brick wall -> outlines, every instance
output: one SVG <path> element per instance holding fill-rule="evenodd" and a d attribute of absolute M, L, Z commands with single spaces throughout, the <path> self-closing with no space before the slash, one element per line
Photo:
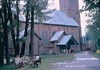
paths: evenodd
<path fill-rule="evenodd" d="M 79 24 L 80 24 L 80 19 L 79 6 L 78 0 L 59 0 L 60 8 L 60 10 L 65 12 L 68 16 L 72 18 Z"/>
<path fill-rule="evenodd" d="M 74 27 L 64 26 L 50 25 L 42 24 L 35 24 L 34 27 L 35 32 L 42 38 L 41 42 L 35 35 L 34 38 L 34 47 L 33 45 L 34 49 L 34 54 L 48 54 L 50 49 L 52 49 L 53 52 L 59 52 L 59 48 L 55 45 L 57 43 L 51 43 L 50 40 L 52 37 L 54 33 L 54 32 L 62 30 L 64 30 L 66 34 L 73 34 L 74 38 L 79 42 L 79 38 L 78 27 Z M 26 50 L 25 52 L 28 56 L 29 52 L 29 48 L 30 38 L 30 34 L 28 34 L 28 35 L 26 46 Z M 24 24 L 24 23 L 21 25 L 22 27 L 23 30 L 25 25 Z"/>
<path fill-rule="evenodd" d="M 74 27 L 60 26 L 55 25 L 57 26 L 53 25 L 50 25 L 40 24 L 35 24 L 35 31 L 38 32 L 38 36 L 39 34 L 42 39 L 42 45 L 43 43 L 42 48 L 44 47 L 44 51 L 47 55 L 48 54 L 50 49 L 52 49 L 54 52 L 55 49 L 58 50 L 58 48 L 55 48 L 55 44 L 52 44 L 50 41 L 50 40 L 52 37 L 54 32 L 62 30 L 65 30 L 65 33 L 68 34 L 72 34 L 77 41 L 79 42 L 79 36 L 78 31 L 78 27 Z M 37 41 L 36 40 L 34 44 L 37 45 Z M 36 46 L 35 49 L 37 49 Z"/>

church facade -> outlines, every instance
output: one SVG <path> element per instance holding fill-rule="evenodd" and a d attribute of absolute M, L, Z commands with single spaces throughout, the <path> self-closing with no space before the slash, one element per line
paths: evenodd
<path fill-rule="evenodd" d="M 55 11 L 53 14 L 52 18 L 46 21 L 42 24 L 36 23 L 34 27 L 36 28 L 34 29 L 36 32 L 41 38 L 41 44 L 39 40 L 36 40 L 36 36 L 34 39 L 34 50 L 35 48 L 34 53 L 42 54 L 41 53 L 45 54 L 49 54 L 51 50 L 52 52 L 53 53 L 68 52 L 68 50 L 79 51 L 80 51 L 80 48 L 79 41 L 80 43 L 79 36 L 80 38 L 79 33 L 79 29 L 80 25 L 75 21 L 71 18 L 66 15 L 63 11 Z"/>
<path fill-rule="evenodd" d="M 39 47 L 38 45 L 37 49 L 38 47 L 38 52 L 37 51 L 36 49 L 35 52 L 35 53 L 44 53 L 48 54 L 50 54 L 48 53 L 52 51 L 54 53 L 63 52 L 66 51 L 67 53 L 70 46 L 70 50 L 71 49 L 75 51 L 80 51 L 81 49 L 81 24 L 80 20 L 79 5 L 78 0 L 59 0 L 59 3 L 60 11 L 57 11 L 53 16 L 53 18 L 45 22 L 43 23 L 45 24 L 35 24 L 35 30 L 40 36 L 42 38 L 41 43 L 42 45 Z M 38 44 L 34 43 L 34 47 L 35 45 L 34 50 Z M 72 40 L 73 38 L 73 42 Z M 73 37 L 70 37 L 71 36 Z"/>
<path fill-rule="evenodd" d="M 59 0 L 60 2 L 60 10 L 58 11 L 59 10 L 54 11 L 51 15 L 52 15 L 52 18 L 48 20 L 43 22 L 44 23 L 40 23 L 36 22 L 34 25 L 35 34 L 34 35 L 34 47 L 33 45 L 34 54 L 44 54 L 59 53 L 67 53 L 73 51 L 71 52 L 75 52 L 80 51 L 80 43 L 81 31 L 80 16 L 78 10 L 79 12 L 78 4 L 78 0 Z M 29 43 L 30 39 L 29 41 L 30 38 L 26 39 L 28 40 L 26 46 L 25 54 L 29 54 Z M 22 31 L 20 32 L 20 36 L 21 38 L 24 34 L 24 33 L 23 29 L 25 28 L 25 24 L 23 22 L 21 25 L 22 29 L 21 29 Z M 71 5 L 71 2 L 74 1 L 73 3 L 75 2 L 76 4 L 72 4 L 76 6 L 71 7 L 72 3 Z M 30 27 L 29 30 L 27 31 L 30 31 Z M 71 10 L 74 9 L 76 10 Z M 75 13 L 78 12 L 77 14 Z"/>

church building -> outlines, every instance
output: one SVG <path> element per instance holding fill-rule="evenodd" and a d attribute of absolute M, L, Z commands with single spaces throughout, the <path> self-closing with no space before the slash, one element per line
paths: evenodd
<path fill-rule="evenodd" d="M 34 38 L 34 47 L 33 45 L 34 50 L 34 54 L 44 54 L 59 53 L 67 53 L 73 51 L 71 52 L 75 52 L 80 51 L 81 33 L 81 27 L 80 18 L 79 7 L 78 0 L 59 0 L 59 2 L 60 10 L 56 10 L 52 13 L 50 14 L 52 18 L 48 20 L 43 22 L 44 23 L 35 23 L 34 26 L 35 33 Z M 26 52 L 24 53 L 29 54 L 28 51 L 29 53 L 29 42 L 28 40 L 26 47 Z M 23 36 L 24 34 L 24 32 L 22 31 L 23 33 L 20 33 L 20 36 Z"/>
<path fill-rule="evenodd" d="M 43 22 L 42 24 L 38 23 L 37 23 L 33 26 L 35 27 L 34 29 L 36 34 L 38 34 L 41 39 L 40 41 L 35 35 L 34 38 L 34 54 L 49 54 L 50 52 L 55 53 L 61 53 L 66 52 L 66 53 L 70 51 L 71 49 L 74 52 L 80 51 L 80 47 L 81 31 L 81 27 L 80 18 L 79 7 L 78 0 L 59 0 L 59 2 L 60 10 L 57 10 L 55 11 L 51 14 L 52 18 L 48 20 Z"/>

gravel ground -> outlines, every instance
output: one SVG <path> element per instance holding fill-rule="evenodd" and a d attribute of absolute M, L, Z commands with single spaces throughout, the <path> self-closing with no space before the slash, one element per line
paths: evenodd
<path fill-rule="evenodd" d="M 100 60 L 99 59 L 94 57 L 90 54 L 88 53 L 90 52 L 81 52 L 83 53 L 79 53 L 75 55 L 75 59 L 74 60 L 69 62 L 65 61 L 63 62 L 53 63 L 54 67 L 55 68 L 51 70 L 100 70 Z"/>

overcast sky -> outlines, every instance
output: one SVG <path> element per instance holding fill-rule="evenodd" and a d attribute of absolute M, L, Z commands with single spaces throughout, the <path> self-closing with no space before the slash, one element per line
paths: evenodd
<path fill-rule="evenodd" d="M 84 13 L 82 13 L 80 14 L 81 18 L 81 23 L 82 31 L 82 35 L 85 35 L 86 31 L 85 32 L 86 28 L 85 29 L 86 25 L 86 20 L 87 18 Z M 53 0 L 54 1 L 54 6 L 51 7 L 56 9 L 59 10 L 59 0 Z M 79 0 L 79 8 L 81 9 L 84 4 L 83 4 L 82 0 Z M 51 1 L 53 1 L 51 0 L 49 0 Z"/>
<path fill-rule="evenodd" d="M 81 18 L 81 23 L 82 31 L 82 35 L 85 35 L 86 31 L 86 27 L 87 23 L 86 25 L 86 20 L 89 18 L 85 16 L 85 12 L 80 14 Z M 81 9 L 84 4 L 82 0 L 79 0 L 79 8 Z"/>

